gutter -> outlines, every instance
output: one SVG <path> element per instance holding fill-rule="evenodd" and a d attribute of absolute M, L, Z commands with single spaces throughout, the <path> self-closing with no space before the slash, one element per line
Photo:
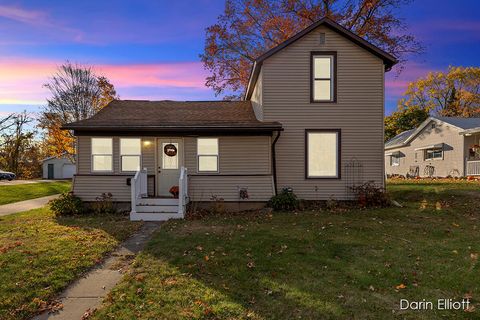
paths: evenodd
<path fill-rule="evenodd" d="M 276 143 L 280 137 L 281 133 L 281 130 L 277 130 L 277 135 L 272 143 L 271 147 L 272 159 L 272 170 L 274 186 L 274 190 L 275 194 L 273 195 L 278 195 L 277 180 L 276 160 L 276 152 L 275 147 Z"/>

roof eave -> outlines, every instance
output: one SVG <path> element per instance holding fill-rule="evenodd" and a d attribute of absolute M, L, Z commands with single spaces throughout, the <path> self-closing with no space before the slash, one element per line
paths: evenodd
<path fill-rule="evenodd" d="M 93 131 L 100 132 L 124 132 L 128 133 L 135 132 L 143 132 L 188 133 L 217 132 L 249 132 L 253 133 L 258 132 L 264 132 L 283 131 L 281 124 L 277 125 L 249 126 L 171 126 L 99 126 L 72 126 L 64 127 L 65 130 L 73 130 L 76 132 L 89 132 Z"/>

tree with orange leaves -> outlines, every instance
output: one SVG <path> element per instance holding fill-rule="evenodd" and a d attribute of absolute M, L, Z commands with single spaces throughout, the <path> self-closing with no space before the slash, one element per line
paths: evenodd
<path fill-rule="evenodd" d="M 267 50 L 274 47 L 323 17 L 328 17 L 367 40 L 399 58 L 400 62 L 396 67 L 402 69 L 402 62 L 406 60 L 408 54 L 421 52 L 423 48 L 413 35 L 407 33 L 404 23 L 395 13 L 395 9 L 412 2 L 408 0 L 280 0 L 276 1 L 264 0 L 227 0 L 224 13 L 218 17 L 217 23 L 207 28 L 205 48 L 201 58 L 205 68 L 212 74 L 206 78 L 206 85 L 214 90 L 216 95 L 227 94 L 227 98 L 238 98 L 244 91 L 248 83 L 249 74 L 254 60 Z"/>
<path fill-rule="evenodd" d="M 68 123 L 86 119 L 92 116 L 113 100 L 118 98 L 117 94 L 114 87 L 105 76 L 97 76 L 91 68 L 72 64 L 68 62 L 59 67 L 56 73 L 45 86 L 51 93 L 51 97 L 47 100 L 47 104 L 42 113 L 40 120 L 40 127 L 45 130 L 45 137 L 44 141 L 46 149 L 47 155 L 52 156 L 66 156 L 72 160 L 75 153 L 75 139 L 71 131 L 60 130 L 62 126 Z"/>

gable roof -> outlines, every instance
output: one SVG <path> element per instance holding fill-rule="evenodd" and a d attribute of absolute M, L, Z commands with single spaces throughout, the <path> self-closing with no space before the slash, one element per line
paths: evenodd
<path fill-rule="evenodd" d="M 480 127 L 480 118 L 471 118 L 451 117 L 436 117 L 434 118 L 444 122 L 452 125 L 458 128 L 466 130 L 475 128 Z"/>
<path fill-rule="evenodd" d="M 436 117 L 430 116 L 415 129 L 404 131 L 385 143 L 385 149 L 390 149 L 398 147 L 403 147 L 415 138 L 429 123 L 433 121 L 445 123 L 457 128 L 460 134 L 468 133 L 471 129 L 472 130 L 480 129 L 480 118 L 471 118 L 449 117 Z"/>
<path fill-rule="evenodd" d="M 250 99 L 258 77 L 263 61 L 270 57 L 291 44 L 298 40 L 318 27 L 322 25 L 328 27 L 363 48 L 382 59 L 386 67 L 386 71 L 389 71 L 398 62 L 397 58 L 374 45 L 337 23 L 326 17 L 324 17 L 296 34 L 285 41 L 256 58 L 253 65 L 247 89 L 245 95 L 245 100 Z"/>
<path fill-rule="evenodd" d="M 399 145 L 403 144 L 406 140 L 415 130 L 416 129 L 412 129 L 410 130 L 404 131 L 397 135 L 396 136 L 385 143 L 385 148 L 390 148 L 390 147 Z"/>
<path fill-rule="evenodd" d="M 255 131 L 281 130 L 281 124 L 277 122 L 262 122 L 256 119 L 252 106 L 250 101 L 167 101 L 123 100 L 114 100 L 92 117 L 87 119 L 65 125 L 63 129 L 82 131 L 153 131 L 176 132 L 180 130 L 189 131 L 221 130 L 228 131 L 234 130 L 247 131 L 251 130 Z"/>

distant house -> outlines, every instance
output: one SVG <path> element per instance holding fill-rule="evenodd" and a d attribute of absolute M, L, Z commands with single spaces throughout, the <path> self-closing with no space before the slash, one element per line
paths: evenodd
<path fill-rule="evenodd" d="M 387 175 L 416 176 L 424 177 L 429 176 L 439 177 L 456 176 L 469 176 L 480 175 L 480 118 L 431 117 L 430 117 L 417 128 L 403 132 L 385 143 L 385 162 Z"/>
<path fill-rule="evenodd" d="M 42 168 L 43 172 L 42 177 L 44 179 L 72 179 L 76 171 L 76 166 L 71 160 L 66 157 L 49 157 L 42 160 Z"/>
<path fill-rule="evenodd" d="M 186 202 L 192 201 L 199 205 L 211 206 L 219 201 L 230 210 L 240 210 L 264 206 L 271 197 L 285 189 L 292 189 L 298 197 L 307 200 L 352 199 L 351 182 L 372 181 L 383 187 L 384 182 L 383 146 L 384 76 L 397 62 L 396 58 L 332 21 L 326 18 L 313 24 L 255 60 L 243 101 L 163 101 L 115 100 L 91 118 L 65 125 L 64 129 L 73 130 L 77 140 L 77 171 L 72 192 L 86 202 L 94 201 L 103 192 L 110 192 L 117 203 L 124 203 L 131 208 L 131 220 L 163 220 L 183 217 Z"/>

